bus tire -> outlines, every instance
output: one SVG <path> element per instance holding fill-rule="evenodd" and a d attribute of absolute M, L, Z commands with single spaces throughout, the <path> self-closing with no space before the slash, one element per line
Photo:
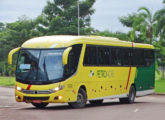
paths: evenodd
<path fill-rule="evenodd" d="M 136 93 L 135 87 L 132 85 L 130 89 L 129 94 L 127 98 L 119 98 L 120 103 L 125 103 L 130 104 L 134 103 L 135 99 Z"/>
<path fill-rule="evenodd" d="M 87 98 L 86 91 L 84 89 L 80 88 L 78 93 L 77 100 L 76 102 L 72 102 L 68 103 L 70 107 L 71 106 L 73 108 L 81 108 L 85 107 L 87 102 Z"/>
<path fill-rule="evenodd" d="M 45 108 L 48 104 L 49 103 L 31 103 L 32 105 L 39 109 Z"/>
<path fill-rule="evenodd" d="M 103 99 L 99 100 L 94 100 L 88 101 L 91 103 L 89 104 L 96 105 L 101 105 L 103 103 Z"/>

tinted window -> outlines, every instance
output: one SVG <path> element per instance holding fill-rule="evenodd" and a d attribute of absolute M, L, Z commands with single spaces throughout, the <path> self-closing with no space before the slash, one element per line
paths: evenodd
<path fill-rule="evenodd" d="M 97 60 L 96 55 L 96 46 L 92 46 L 88 45 L 86 47 L 84 59 L 84 63 L 82 64 L 87 65 L 93 66 L 96 65 L 97 62 L 95 61 Z"/>
<path fill-rule="evenodd" d="M 98 55 L 97 53 L 98 64 L 100 66 L 106 66 L 110 65 L 110 49 L 107 47 L 98 47 L 97 50 Z"/>
<path fill-rule="evenodd" d="M 144 50 L 144 55 L 145 65 L 148 66 L 152 65 L 154 62 L 154 51 L 152 50 Z"/>
<path fill-rule="evenodd" d="M 122 53 L 120 48 L 111 48 L 111 57 L 110 55 L 111 59 L 111 65 L 114 66 L 121 66 L 122 64 Z"/>
<path fill-rule="evenodd" d="M 128 66 L 132 65 L 132 48 L 122 48 L 123 58 L 123 64 L 124 66 Z"/>
<path fill-rule="evenodd" d="M 154 51 L 150 49 L 133 48 L 119 47 L 105 46 L 101 46 L 87 45 L 84 58 L 84 65 L 93 66 L 140 66 L 144 67 L 145 66 L 149 66 L 153 64 L 154 62 Z"/>
<path fill-rule="evenodd" d="M 133 49 L 133 65 L 136 66 L 144 66 L 145 65 L 144 56 L 144 50 L 142 49 Z"/>

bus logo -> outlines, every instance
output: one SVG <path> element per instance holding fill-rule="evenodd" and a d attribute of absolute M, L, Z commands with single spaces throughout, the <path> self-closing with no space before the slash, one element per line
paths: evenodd
<path fill-rule="evenodd" d="M 103 70 L 97 70 L 97 77 L 100 78 L 113 78 L 114 76 L 114 71 L 112 70 L 107 70 L 109 71 Z"/>
<path fill-rule="evenodd" d="M 90 70 L 90 77 L 93 77 L 94 75 L 94 71 L 92 70 Z"/>

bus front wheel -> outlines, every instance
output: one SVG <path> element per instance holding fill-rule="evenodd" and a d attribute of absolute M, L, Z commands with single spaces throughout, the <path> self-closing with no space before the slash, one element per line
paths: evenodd
<path fill-rule="evenodd" d="M 37 108 L 42 109 L 40 108 L 45 108 L 48 104 L 49 103 L 30 103 Z"/>
<path fill-rule="evenodd" d="M 86 106 L 87 101 L 87 97 L 86 93 L 84 89 L 80 88 L 78 93 L 77 100 L 76 102 L 72 102 L 68 103 L 72 108 L 81 108 Z"/>
<path fill-rule="evenodd" d="M 127 98 L 119 98 L 120 103 L 128 103 L 129 104 L 134 103 L 136 95 L 136 91 L 134 86 L 132 85 L 130 89 L 129 94 Z"/>

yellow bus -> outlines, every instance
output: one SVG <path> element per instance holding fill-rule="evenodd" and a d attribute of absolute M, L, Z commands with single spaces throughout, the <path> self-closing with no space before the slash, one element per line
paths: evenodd
<path fill-rule="evenodd" d="M 111 98 L 119 98 L 120 103 L 133 103 L 136 96 L 142 96 L 154 93 L 155 70 L 154 57 L 154 48 L 152 45 L 135 43 L 126 41 L 122 41 L 116 38 L 96 36 L 56 36 L 47 36 L 34 38 L 27 41 L 22 44 L 22 46 L 11 50 L 8 56 L 8 60 L 9 64 L 12 64 L 12 57 L 14 53 L 19 52 L 16 68 L 15 98 L 17 102 L 21 102 L 32 103 L 35 107 L 40 108 L 46 107 L 50 103 L 68 103 L 73 108 L 80 108 L 85 106 L 88 100 L 92 104 L 101 104 L 104 99 Z"/>

